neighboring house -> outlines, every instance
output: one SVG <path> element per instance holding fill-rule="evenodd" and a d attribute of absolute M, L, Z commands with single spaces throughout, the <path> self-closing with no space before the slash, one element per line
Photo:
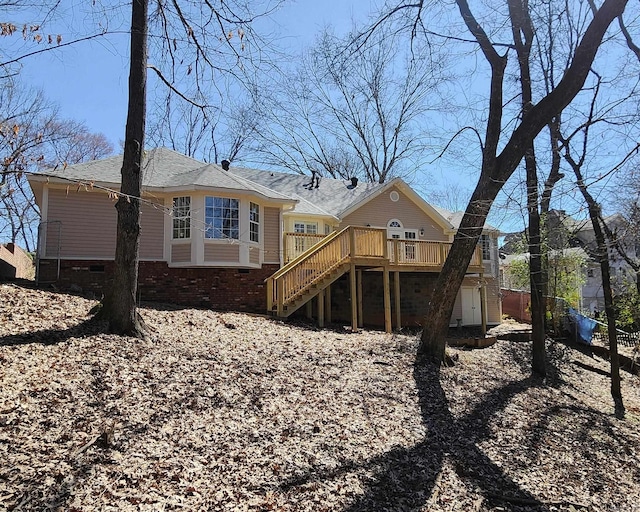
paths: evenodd
<path fill-rule="evenodd" d="M 447 254 L 461 215 L 432 207 L 399 178 L 384 184 L 361 183 L 285 173 L 207 164 L 163 148 L 147 151 L 143 174 L 143 201 L 141 217 L 139 291 L 141 300 L 160 301 L 218 309 L 270 313 L 286 317 L 305 305 L 308 315 L 315 309 L 318 319 L 387 326 L 418 325 L 424 313 L 426 302 Z M 122 156 L 52 170 L 48 175 L 33 175 L 28 178 L 42 214 L 38 255 L 39 280 L 99 293 L 111 274 L 116 240 L 116 213 L 113 196 L 107 190 L 118 190 Z M 498 276 L 497 230 L 487 226 L 457 299 L 450 325 L 499 324 L 501 317 Z"/>
<path fill-rule="evenodd" d="M 31 256 L 22 249 L 13 243 L 0 244 L 0 279 L 34 279 L 34 264 Z"/>
<path fill-rule="evenodd" d="M 595 260 L 594 253 L 596 247 L 595 236 L 590 219 L 578 220 L 568 215 L 562 210 L 551 210 L 547 217 L 547 243 L 552 252 L 562 251 L 580 256 L 586 260 L 584 268 L 577 270 L 583 283 L 580 289 L 580 300 L 579 309 L 584 312 L 604 311 L 604 297 L 599 263 Z M 635 260 L 638 254 L 636 237 L 630 233 L 628 222 L 619 213 L 604 218 L 605 225 L 620 238 L 622 248 L 629 257 Z M 635 282 L 636 278 L 633 270 L 616 251 L 610 250 L 610 266 L 613 290 L 618 293 Z M 522 240 L 524 234 L 520 233 L 507 238 L 505 245 L 500 250 L 511 254 L 502 255 L 501 265 L 502 287 L 507 289 L 511 287 L 508 274 L 508 267 L 514 258 L 526 257 L 526 254 L 519 254 L 522 244 L 517 241 Z"/>

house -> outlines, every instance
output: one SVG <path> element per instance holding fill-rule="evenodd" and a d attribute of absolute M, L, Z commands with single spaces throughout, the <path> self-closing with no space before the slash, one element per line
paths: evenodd
<path fill-rule="evenodd" d="M 30 255 L 18 246 L 13 243 L 0 244 L 0 279 L 34 279 L 34 266 L 33 261 Z"/>
<path fill-rule="evenodd" d="M 577 284 L 579 299 L 578 307 L 580 311 L 593 313 L 604 310 L 604 297 L 600 267 L 594 255 L 596 247 L 595 235 L 590 219 L 579 220 L 569 215 L 563 210 L 551 210 L 547 215 L 547 244 L 552 255 L 564 255 L 585 262 L 572 270 Z M 603 219 L 610 230 L 617 235 L 622 249 L 631 260 L 637 260 L 638 250 L 636 236 L 626 219 L 621 214 L 613 214 Z M 608 251 L 613 290 L 619 293 L 629 286 L 635 286 L 636 277 L 634 271 L 615 250 Z M 500 264 L 503 283 L 503 288 L 510 288 L 509 266 L 515 261 L 527 255 L 522 252 L 524 233 L 520 233 L 508 236 L 502 249 L 503 256 Z"/>
<path fill-rule="evenodd" d="M 403 181 L 396 178 L 384 184 L 358 183 L 357 178 L 348 181 L 235 167 L 223 160 L 222 165 L 206 164 L 162 147 L 147 152 L 144 164 L 140 246 L 139 299 L 239 311 L 266 312 L 285 317 L 299 310 L 318 317 L 320 323 L 331 320 L 391 327 L 418 325 L 423 315 L 427 298 L 443 265 L 461 216 L 432 206 Z M 113 191 L 119 190 L 121 155 L 28 177 L 42 214 L 37 261 L 39 282 L 72 286 L 99 293 L 112 272 L 116 235 L 116 214 Z M 498 280 L 497 230 L 487 226 L 457 299 L 450 325 L 483 325 L 500 323 L 501 316 Z"/>

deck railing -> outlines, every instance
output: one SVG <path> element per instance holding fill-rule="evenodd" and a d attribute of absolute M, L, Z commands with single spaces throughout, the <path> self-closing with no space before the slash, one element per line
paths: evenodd
<path fill-rule="evenodd" d="M 328 235 L 302 233 L 288 232 L 284 234 L 283 244 L 284 262 L 287 263 L 303 253 L 325 238 Z"/>
<path fill-rule="evenodd" d="M 425 241 L 423 240 L 387 239 L 388 256 L 392 265 L 420 266 L 427 267 L 441 268 L 449 253 L 452 244 L 448 242 Z M 326 235 L 286 232 L 284 236 L 283 248 L 284 252 L 284 263 L 286 264 L 297 258 L 316 244 L 326 238 Z M 482 266 L 482 253 L 478 246 L 469 265 L 477 268 Z M 361 245 L 358 249 L 358 254 L 363 255 L 367 253 L 366 247 Z M 357 235 L 358 244 L 366 244 L 367 239 Z M 357 230 L 372 231 L 379 231 L 379 228 L 353 228 Z"/>
<path fill-rule="evenodd" d="M 451 243 L 445 242 L 414 240 L 388 239 L 388 252 L 391 265 L 399 265 L 427 267 L 432 267 L 439 270 L 443 265 L 451 249 Z M 478 246 L 475 250 L 469 265 L 471 267 L 482 267 L 482 255 L 481 248 Z"/>

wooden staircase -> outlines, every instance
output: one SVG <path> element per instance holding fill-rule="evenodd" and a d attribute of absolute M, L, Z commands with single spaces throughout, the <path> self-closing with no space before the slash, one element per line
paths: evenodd
<path fill-rule="evenodd" d="M 332 233 L 288 263 L 266 280 L 267 288 L 267 302 L 268 310 L 280 317 L 287 317 L 312 299 L 344 274 L 356 266 L 377 267 L 389 265 L 386 229 L 349 226 L 340 231 Z"/>

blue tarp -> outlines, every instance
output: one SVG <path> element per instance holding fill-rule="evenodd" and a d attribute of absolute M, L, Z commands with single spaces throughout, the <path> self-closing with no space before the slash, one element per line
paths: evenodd
<path fill-rule="evenodd" d="M 572 308 L 568 308 L 568 314 L 571 326 L 571 330 L 576 334 L 576 341 L 580 341 L 591 345 L 593 333 L 597 325 L 596 321 L 580 314 Z"/>

